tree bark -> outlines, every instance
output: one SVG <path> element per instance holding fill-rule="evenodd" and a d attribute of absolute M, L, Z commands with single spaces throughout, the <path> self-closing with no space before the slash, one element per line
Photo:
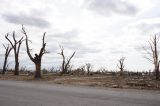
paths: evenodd
<path fill-rule="evenodd" d="M 159 80 L 159 63 L 157 67 L 155 67 L 156 79 L 157 80 Z"/>
<path fill-rule="evenodd" d="M 7 70 L 7 63 L 8 57 L 12 49 L 12 47 L 10 47 L 9 43 L 6 47 L 3 43 L 3 45 L 5 49 L 5 57 L 4 61 L 2 74 L 6 74 L 5 73 Z"/>
<path fill-rule="evenodd" d="M 33 77 L 37 78 L 41 78 L 41 62 L 37 62 L 36 64 L 35 62 L 35 69 L 36 67 L 35 76 Z"/>
<path fill-rule="evenodd" d="M 156 79 L 157 80 L 159 80 L 159 70 L 157 70 Z"/>
<path fill-rule="evenodd" d="M 3 68 L 2 74 L 5 74 L 6 70 L 7 60 L 5 57 Z"/>
<path fill-rule="evenodd" d="M 65 67 L 62 72 L 62 74 L 67 74 L 68 72 L 68 71 Z"/>
<path fill-rule="evenodd" d="M 18 60 L 15 64 L 15 68 L 14 75 L 19 75 L 19 64 Z"/>

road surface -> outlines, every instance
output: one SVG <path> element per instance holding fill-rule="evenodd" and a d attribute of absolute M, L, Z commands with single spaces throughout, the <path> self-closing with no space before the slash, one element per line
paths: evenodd
<path fill-rule="evenodd" d="M 160 106 L 160 91 L 133 90 L 119 89 L 112 89 L 108 88 L 108 89 L 97 88 L 83 87 L 75 86 L 63 85 L 36 83 L 31 82 L 11 81 L 0 81 L 0 106 Z"/>

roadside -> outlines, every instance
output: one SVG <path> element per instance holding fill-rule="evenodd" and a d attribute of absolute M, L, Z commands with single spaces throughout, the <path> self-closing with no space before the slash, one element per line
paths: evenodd
<path fill-rule="evenodd" d="M 70 85 L 83 86 L 96 87 L 113 88 L 131 89 L 138 89 L 155 90 L 160 90 L 160 81 L 150 80 L 152 79 L 146 78 L 140 78 L 136 77 L 132 78 L 125 78 L 113 76 L 105 76 L 101 75 L 93 76 L 79 76 L 71 75 L 67 76 L 67 75 L 62 76 L 56 75 L 43 75 L 42 79 L 35 80 L 33 76 L 34 75 L 28 75 L 24 74 L 17 76 L 15 76 L 11 74 L 8 74 L 4 75 L 0 75 L 0 80 L 12 80 L 19 81 L 36 82 L 40 83 L 57 84 Z"/>

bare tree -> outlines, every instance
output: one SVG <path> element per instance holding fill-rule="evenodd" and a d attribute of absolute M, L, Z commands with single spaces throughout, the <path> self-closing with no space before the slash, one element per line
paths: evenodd
<path fill-rule="evenodd" d="M 90 63 L 86 63 L 86 65 L 87 75 L 90 75 L 91 70 L 92 66 Z"/>
<path fill-rule="evenodd" d="M 78 70 L 79 70 L 81 75 L 85 75 L 85 71 L 86 73 L 85 69 L 85 65 L 83 65 L 79 67 Z"/>
<path fill-rule="evenodd" d="M 117 64 L 117 66 L 120 70 L 120 76 L 123 76 L 124 68 L 125 67 L 124 63 L 125 57 L 122 57 L 118 60 L 119 64 Z"/>
<path fill-rule="evenodd" d="M 83 72 L 81 73 L 85 74 L 85 65 L 80 66 L 79 69 Z"/>
<path fill-rule="evenodd" d="M 160 62 L 159 57 L 159 51 L 157 47 L 159 40 L 159 38 L 157 38 L 157 35 L 153 36 L 148 42 L 149 44 L 149 48 L 143 47 L 143 50 L 148 54 L 145 56 L 144 57 L 152 63 L 154 64 L 154 68 L 156 79 L 157 80 L 159 80 L 159 66 Z"/>
<path fill-rule="evenodd" d="M 57 53 L 61 55 L 63 59 L 62 64 L 62 73 L 60 74 L 67 74 L 69 70 L 67 70 L 71 67 L 70 62 L 73 57 L 74 57 L 75 53 L 75 50 L 73 53 L 70 57 L 71 58 L 67 59 L 66 58 L 64 55 L 64 49 L 61 45 L 60 47 L 61 51 L 60 53 Z"/>
<path fill-rule="evenodd" d="M 23 38 L 22 36 L 18 41 L 17 41 L 15 37 L 15 33 L 14 31 L 12 35 L 13 39 L 13 43 L 8 37 L 9 34 L 7 33 L 8 34 L 4 37 L 7 39 L 11 45 L 14 51 L 15 63 L 15 68 L 14 75 L 19 75 L 19 55 L 20 47 L 23 41 L 24 41 Z"/>
<path fill-rule="evenodd" d="M 5 73 L 7 69 L 7 65 L 8 57 L 12 49 L 12 47 L 10 47 L 9 43 L 7 46 L 3 44 L 3 46 L 5 49 L 5 56 L 4 61 L 2 74 L 6 74 Z"/>
<path fill-rule="evenodd" d="M 45 49 L 46 45 L 45 40 L 45 36 L 46 32 L 44 32 L 42 40 L 42 46 L 38 55 L 36 52 L 35 57 L 32 57 L 31 53 L 30 52 L 29 44 L 28 43 L 29 41 L 28 36 L 26 32 L 24 27 L 23 26 L 22 24 L 22 33 L 25 35 L 26 39 L 26 45 L 27 53 L 30 59 L 35 65 L 36 71 L 35 72 L 35 76 L 33 77 L 37 78 L 41 78 L 41 64 L 42 56 L 47 53 L 48 53 Z"/>

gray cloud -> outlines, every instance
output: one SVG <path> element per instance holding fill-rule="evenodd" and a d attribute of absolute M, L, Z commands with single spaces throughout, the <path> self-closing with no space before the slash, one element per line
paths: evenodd
<path fill-rule="evenodd" d="M 48 41 L 47 45 L 48 45 L 47 49 L 48 47 L 49 51 L 53 52 L 57 52 L 59 49 L 59 45 L 61 45 L 67 47 L 69 49 L 74 49 L 77 47 L 74 45 L 77 45 L 77 41 L 76 41 L 78 37 L 79 31 L 75 29 L 73 29 L 70 31 L 62 32 L 52 33 L 47 36 L 46 39 Z"/>
<path fill-rule="evenodd" d="M 81 58 L 85 55 L 88 54 L 92 54 L 101 52 L 102 50 L 97 48 L 95 45 L 95 47 L 90 45 L 83 44 L 83 43 L 79 41 L 69 40 L 63 40 L 65 41 L 60 41 L 62 42 L 58 44 L 57 42 L 57 44 L 55 43 L 50 44 L 50 47 L 46 50 L 48 50 L 53 54 L 58 55 L 56 54 L 60 51 L 59 44 L 64 47 L 64 50 L 67 51 L 67 50 L 72 51 L 76 51 L 76 57 Z"/>
<path fill-rule="evenodd" d="M 143 47 L 148 49 L 150 47 L 146 46 L 143 46 L 137 45 L 133 48 L 137 51 L 140 51 L 144 50 Z"/>
<path fill-rule="evenodd" d="M 63 46 L 69 49 L 74 51 L 75 50 L 76 51 L 78 56 L 76 57 L 82 57 L 87 54 L 88 54 L 92 53 L 90 54 L 97 53 L 98 53 L 102 51 L 103 50 L 99 49 L 96 47 L 89 45 L 81 43 L 83 42 L 75 41 L 66 41 L 62 42 L 62 45 L 65 45 Z"/>
<path fill-rule="evenodd" d="M 0 57 L 4 56 L 4 54 L 0 53 Z"/>
<path fill-rule="evenodd" d="M 62 39 L 68 39 L 77 38 L 77 37 L 79 33 L 77 29 L 71 29 L 73 30 L 62 33 L 53 34 L 53 36 L 51 37 Z"/>
<path fill-rule="evenodd" d="M 127 2 L 128 1 L 120 0 L 90 0 L 86 1 L 86 4 L 88 9 L 96 12 L 97 13 L 102 14 L 108 16 L 108 15 L 117 14 L 131 15 L 135 15 L 137 12 L 137 8 L 133 5 Z"/>
<path fill-rule="evenodd" d="M 110 48 L 109 50 L 111 54 L 123 54 L 127 52 L 128 51 L 124 51 L 116 48 Z"/>
<path fill-rule="evenodd" d="M 58 43 L 61 45 L 64 46 L 65 49 L 68 49 L 72 51 L 77 51 L 77 55 L 81 56 L 89 53 L 97 53 L 101 52 L 101 50 L 97 48 L 97 47 L 92 44 L 85 44 L 81 41 L 79 41 L 79 36 L 77 36 L 81 33 L 76 29 L 72 29 L 72 30 L 61 33 L 51 34 L 49 35 L 49 39 L 47 40 L 52 41 L 54 42 L 51 42 L 52 45 L 56 45 L 57 42 Z M 54 49 L 55 52 L 57 50 L 58 44 L 57 45 L 57 47 L 53 47 L 49 49 Z M 56 43 L 55 43 L 54 41 L 56 41 Z M 58 49 L 59 51 L 59 48 Z"/>
<path fill-rule="evenodd" d="M 142 45 L 136 45 L 133 47 L 136 51 L 141 52 L 146 52 L 146 50 L 151 52 L 151 48 L 149 42 L 152 42 L 151 39 L 148 39 L 148 42 L 146 39 L 146 43 L 145 43 Z M 157 44 L 158 52 L 160 47 L 160 42 L 158 42 Z M 160 36 L 158 36 L 158 39 L 160 39 Z"/>
<path fill-rule="evenodd" d="M 102 50 L 98 48 L 97 48 L 96 44 L 95 47 L 92 43 L 92 45 L 88 44 L 84 44 L 84 43 L 78 40 L 78 35 L 70 33 L 73 32 L 75 33 L 75 31 L 70 31 L 72 32 L 66 32 L 57 34 L 56 33 L 57 37 L 54 37 L 54 34 L 52 34 L 47 41 L 48 41 L 46 48 L 46 50 L 50 51 L 51 53 L 48 55 L 56 56 L 59 51 L 60 51 L 59 44 L 64 47 L 64 52 L 69 52 L 67 51 L 71 52 L 76 51 L 75 59 L 76 58 L 83 58 L 84 56 L 89 54 L 100 53 Z M 64 34 L 68 34 L 66 35 Z M 69 37 L 68 35 L 69 34 Z M 72 35 L 74 36 L 71 36 Z"/>
<path fill-rule="evenodd" d="M 39 18 L 36 17 L 24 14 L 18 14 L 20 15 L 13 14 L 7 13 L 9 14 L 4 14 L 1 16 L 5 19 L 4 20 L 10 23 L 16 24 L 20 24 L 29 25 L 41 28 L 48 28 L 50 26 L 49 22 L 43 19 L 38 17 Z"/>
<path fill-rule="evenodd" d="M 154 32 L 154 33 L 159 33 L 160 30 L 160 22 L 159 23 L 151 23 L 151 24 L 147 24 L 147 23 L 140 23 L 140 24 L 136 25 L 137 30 L 138 29 L 140 33 L 143 33 L 144 34 L 144 33 Z M 155 31 L 155 32 L 154 31 Z M 158 32 L 157 31 L 158 31 Z"/>

